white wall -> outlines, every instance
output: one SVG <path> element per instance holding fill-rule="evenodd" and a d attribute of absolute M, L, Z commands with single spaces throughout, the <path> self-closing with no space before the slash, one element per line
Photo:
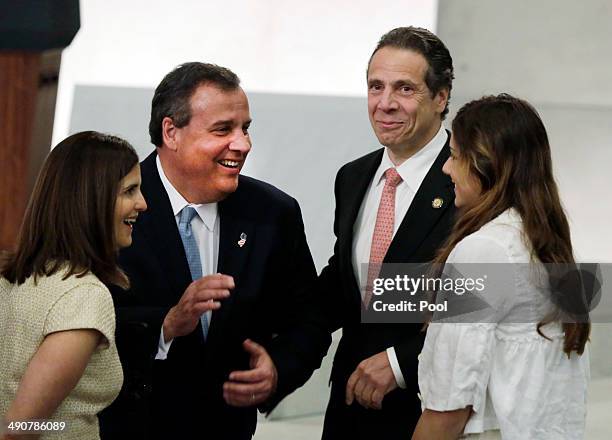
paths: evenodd
<path fill-rule="evenodd" d="M 144 87 L 155 87 L 164 75 L 183 61 L 208 61 L 231 68 L 240 76 L 246 91 L 351 96 L 365 96 L 365 67 L 371 51 L 382 34 L 395 27 L 413 24 L 433 29 L 436 18 L 437 0 L 386 0 L 380 3 L 369 0 L 222 0 L 176 0 L 172 2 L 157 0 L 81 0 L 81 30 L 63 54 L 57 104 L 54 135 L 54 145 L 68 134 L 74 84 Z"/>
<path fill-rule="evenodd" d="M 562 198 L 570 218 L 575 248 L 579 257 L 585 260 L 612 262 L 612 235 L 609 226 L 612 215 L 612 204 L 608 203 L 612 181 L 610 166 L 612 159 L 612 60 L 612 3 L 608 0 L 540 0 L 536 1 L 520 0 L 510 2 L 503 0 L 439 0 L 438 34 L 447 44 L 453 56 L 455 69 L 453 112 L 465 101 L 487 94 L 506 92 L 528 100 L 539 110 L 550 138 L 555 170 Z"/>

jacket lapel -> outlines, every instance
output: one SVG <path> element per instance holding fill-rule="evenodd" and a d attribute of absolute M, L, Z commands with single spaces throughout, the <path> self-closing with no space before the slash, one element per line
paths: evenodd
<path fill-rule="evenodd" d="M 256 228 L 253 222 L 239 213 L 247 208 L 241 201 L 241 194 L 238 190 L 225 200 L 219 203 L 220 228 L 217 272 L 233 277 L 236 287 L 241 283 L 241 274 L 247 265 L 250 252 L 255 242 Z M 230 294 L 229 298 L 224 300 L 221 308 L 213 312 L 208 335 L 208 341 L 213 340 L 219 328 L 223 328 L 223 324 L 227 319 L 233 303 L 235 299 L 235 295 Z"/>
<path fill-rule="evenodd" d="M 177 303 L 185 288 L 192 280 L 185 253 L 168 196 L 164 188 L 157 170 L 156 159 L 157 154 L 154 152 L 141 163 L 142 181 L 142 191 L 149 207 L 142 215 L 142 221 L 147 224 L 142 229 L 145 233 L 148 244 L 156 256 L 161 268 L 168 280 L 170 287 L 169 292 L 176 292 L 176 296 L 164 298 L 171 306 Z"/>
<path fill-rule="evenodd" d="M 384 149 L 380 149 L 365 157 L 360 161 L 351 169 L 351 173 L 347 177 L 351 181 L 343 185 L 343 192 L 339 195 L 343 205 L 342 212 L 338 213 L 339 223 L 338 221 L 339 252 L 344 260 L 344 266 L 348 269 L 344 276 L 344 283 L 348 287 L 345 291 L 350 293 L 349 300 L 355 300 L 359 305 L 361 302 L 361 295 L 359 292 L 359 286 L 354 274 L 354 270 L 352 262 L 352 250 L 354 225 L 362 203 L 369 185 L 382 159 Z M 357 297 L 352 292 L 358 292 Z"/>
<path fill-rule="evenodd" d="M 384 149 L 380 149 L 366 157 L 352 169 L 349 176 L 350 182 L 344 186 L 344 190 L 341 196 L 346 208 L 345 214 L 341 218 L 339 235 L 346 238 L 344 245 L 351 247 L 353 239 L 353 230 L 355 221 L 369 185 L 382 159 Z"/>
<path fill-rule="evenodd" d="M 450 178 L 442 172 L 442 168 L 450 153 L 448 140 L 436 159 L 419 188 L 388 249 L 384 262 L 394 262 L 403 263 L 408 262 L 440 218 L 454 203 L 454 195 Z"/>

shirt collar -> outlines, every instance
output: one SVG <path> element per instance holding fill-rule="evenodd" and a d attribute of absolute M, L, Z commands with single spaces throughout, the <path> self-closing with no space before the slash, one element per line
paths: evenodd
<path fill-rule="evenodd" d="M 157 155 L 156 160 L 157 169 L 163 185 L 169 198 L 174 216 L 177 217 L 185 206 L 191 206 L 195 209 L 207 229 L 213 231 L 217 219 L 218 211 L 218 203 L 196 204 L 190 203 L 179 193 L 166 176 L 160 160 L 159 155 Z"/>
<path fill-rule="evenodd" d="M 440 128 L 434 137 L 422 148 L 415 154 L 400 165 L 396 167 L 391 160 L 389 154 L 389 148 L 385 147 L 381 163 L 374 176 L 373 181 L 378 186 L 383 180 L 384 172 L 389 168 L 395 168 L 398 173 L 402 178 L 402 183 L 406 183 L 412 191 L 416 192 L 420 186 L 430 168 L 442 149 L 446 143 L 448 135 L 442 124 Z"/>

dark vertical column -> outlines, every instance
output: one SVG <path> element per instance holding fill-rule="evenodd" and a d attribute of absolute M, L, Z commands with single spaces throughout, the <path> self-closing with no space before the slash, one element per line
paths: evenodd
<path fill-rule="evenodd" d="M 0 89 L 0 251 L 10 249 L 14 245 L 32 187 L 41 165 L 49 151 L 52 133 L 60 63 L 62 49 L 70 44 L 80 26 L 79 0 L 22 0 L 18 1 L 0 0 Z"/>
<path fill-rule="evenodd" d="M 38 90 L 41 53 L 5 52 L 0 52 L 0 188 L 0 250 L 12 248 L 24 212 L 29 192 L 29 168 L 30 150 Z"/>

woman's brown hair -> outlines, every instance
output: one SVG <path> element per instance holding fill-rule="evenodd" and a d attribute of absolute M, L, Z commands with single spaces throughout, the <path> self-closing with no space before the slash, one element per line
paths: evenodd
<path fill-rule="evenodd" d="M 554 267 L 573 265 L 574 261 L 569 225 L 560 201 L 557 187 L 553 175 L 550 148 L 546 130 L 537 112 L 529 103 L 506 94 L 488 96 L 468 103 L 459 110 L 452 124 L 452 136 L 458 149 L 460 166 L 465 166 L 470 174 L 478 179 L 482 192 L 477 202 L 462 211 L 446 243 L 440 250 L 434 262 L 443 264 L 452 250 L 460 240 L 473 233 L 508 209 L 513 207 L 521 216 L 525 235 L 531 245 L 532 253 L 540 262 L 545 263 L 551 283 L 558 281 Z M 568 355 L 573 351 L 582 354 L 590 332 L 589 314 L 579 313 L 580 317 L 572 316 L 571 311 L 564 310 L 563 328 L 565 333 L 564 350 Z M 540 330 L 542 326 L 556 319 L 559 315 L 550 315 L 538 324 L 538 332 L 545 337 Z M 577 304 L 574 298 L 557 298 L 557 304 Z M 562 289 L 557 295 L 571 296 L 580 294 L 575 290 Z"/>
<path fill-rule="evenodd" d="M 90 271 L 106 284 L 115 284 L 126 289 L 129 284 L 126 276 L 116 265 L 117 248 L 114 231 L 114 210 L 120 182 L 138 162 L 138 156 L 131 145 L 120 138 L 91 131 L 76 133 L 60 142 L 49 154 L 36 181 L 23 221 L 14 251 L 4 256 L 0 274 L 13 283 L 21 284 L 30 276 L 49 276 L 64 268 L 68 269 L 63 279 L 71 275 L 81 276 Z"/>

